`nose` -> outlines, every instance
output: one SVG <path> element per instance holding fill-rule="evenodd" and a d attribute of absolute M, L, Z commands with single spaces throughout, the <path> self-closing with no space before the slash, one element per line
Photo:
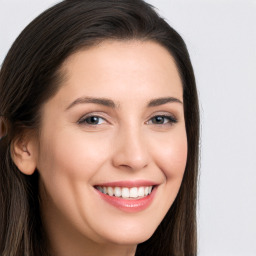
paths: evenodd
<path fill-rule="evenodd" d="M 126 128 L 125 131 L 120 131 L 116 139 L 116 143 L 112 146 L 115 148 L 112 160 L 113 164 L 116 168 L 122 168 L 135 171 L 140 170 L 146 167 L 149 163 L 149 157 L 148 150 L 146 144 L 146 139 L 143 137 L 142 132 L 138 129 Z"/>

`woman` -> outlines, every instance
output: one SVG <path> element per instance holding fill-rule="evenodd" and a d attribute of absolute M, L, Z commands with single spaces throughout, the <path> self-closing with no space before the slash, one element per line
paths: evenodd
<path fill-rule="evenodd" d="M 1 219 L 0 251 L 2 256 L 21 255 L 164 255 L 196 255 L 196 205 L 199 123 L 198 101 L 193 71 L 185 44 L 181 38 L 163 19 L 159 17 L 151 6 L 140 0 L 72 0 L 66 0 L 50 8 L 29 24 L 16 40 L 5 59 L 0 73 L 1 153 L 1 177 L 0 194 L 2 210 Z"/>

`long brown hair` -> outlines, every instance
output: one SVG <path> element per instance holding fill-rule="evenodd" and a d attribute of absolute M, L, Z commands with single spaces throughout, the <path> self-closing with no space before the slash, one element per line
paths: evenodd
<path fill-rule="evenodd" d="M 3 118 L 7 135 L 0 140 L 0 252 L 1 256 L 44 256 L 48 255 L 46 241 L 40 215 L 40 200 L 38 192 L 38 171 L 28 177 L 19 171 L 12 160 L 10 150 L 11 143 L 25 131 L 38 131 L 40 127 L 40 111 L 42 104 L 55 94 L 60 86 L 62 77 L 59 71 L 64 60 L 73 53 L 85 47 L 91 47 L 105 40 L 111 39 L 118 40 L 128 40 L 155 41 L 167 49 L 173 57 L 177 65 L 183 86 L 183 95 L 188 148 L 187 162 L 184 177 L 177 197 L 163 220 L 151 238 L 137 247 L 136 256 L 142 255 L 153 256 L 193 256 L 197 255 L 196 212 L 198 163 L 199 125 L 199 116 L 197 92 L 193 70 L 185 43 L 178 33 L 172 28 L 156 12 L 153 7 L 142 0 L 65 0 L 45 11 L 27 26 L 15 41 L 4 60 L 0 73 L 0 114 Z"/>

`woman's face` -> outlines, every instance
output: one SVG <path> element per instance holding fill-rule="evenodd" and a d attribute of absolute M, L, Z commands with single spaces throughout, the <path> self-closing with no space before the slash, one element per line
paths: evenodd
<path fill-rule="evenodd" d="M 174 200 L 180 187 L 186 163 L 187 151 L 187 142 L 184 117 L 182 85 L 174 60 L 166 49 L 154 42 L 126 41 L 106 41 L 98 46 L 77 52 L 67 59 L 62 67 L 64 80 L 57 94 L 42 106 L 42 123 L 37 163 L 37 168 L 40 174 L 40 192 L 42 200 L 42 211 L 44 224 L 52 243 L 69 243 L 73 240 L 99 244 L 135 245 L 148 239 L 163 219 Z"/>

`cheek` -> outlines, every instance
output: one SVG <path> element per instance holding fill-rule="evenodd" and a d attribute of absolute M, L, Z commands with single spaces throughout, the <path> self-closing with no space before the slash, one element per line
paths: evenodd
<path fill-rule="evenodd" d="M 41 148 L 40 161 L 41 168 L 43 172 L 50 172 L 52 175 L 69 176 L 80 179 L 89 179 L 100 167 L 105 161 L 106 153 L 108 150 L 105 145 L 102 144 L 102 140 L 98 139 L 96 140 L 91 136 L 79 136 L 76 134 L 64 134 L 59 133 L 58 136 L 53 136 L 47 140 L 44 140 L 44 143 Z"/>
<path fill-rule="evenodd" d="M 160 141 L 159 146 L 155 148 L 157 153 L 156 158 L 156 163 L 163 174 L 165 179 L 163 186 L 158 187 L 161 194 L 161 200 L 159 204 L 159 209 L 162 209 L 162 212 L 158 212 L 160 213 L 162 219 L 170 208 L 174 201 L 177 195 L 181 185 L 186 165 L 187 159 L 187 139 L 185 129 L 184 130 L 166 137 L 165 140 Z"/>
<path fill-rule="evenodd" d="M 158 144 L 160 146 L 156 147 L 155 146 L 156 158 L 156 162 L 161 169 L 165 176 L 167 180 L 171 179 L 173 180 L 177 179 L 181 182 L 184 172 L 186 164 L 187 158 L 187 139 L 185 129 L 184 129 L 168 137 L 167 137 Z"/>
<path fill-rule="evenodd" d="M 55 208 L 62 214 L 69 216 L 74 220 L 80 218 L 78 214 L 79 210 L 78 207 L 83 203 L 83 196 L 87 194 L 90 182 L 96 173 L 100 171 L 101 167 L 106 161 L 108 149 L 107 146 L 102 144 L 102 140 L 97 140 L 92 136 L 85 137 L 84 133 L 59 132 L 58 134 L 53 135 L 43 138 L 40 149 L 40 157 L 38 163 L 38 169 L 40 174 L 42 187 L 45 188 L 40 192 L 43 197 L 46 205 L 44 209 Z"/>

